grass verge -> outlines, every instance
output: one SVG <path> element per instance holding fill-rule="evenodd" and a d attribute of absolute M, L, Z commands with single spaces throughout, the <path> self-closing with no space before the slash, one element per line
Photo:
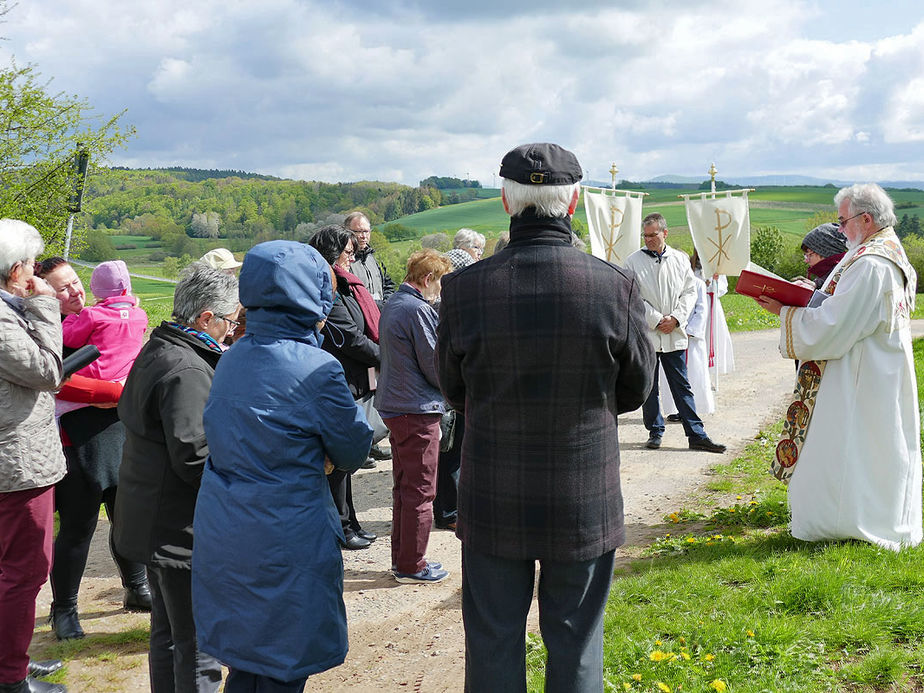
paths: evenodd
<path fill-rule="evenodd" d="M 664 532 L 645 549 L 645 557 L 617 569 L 603 623 L 605 691 L 733 691 L 737 692 L 924 691 L 924 545 L 896 553 L 857 541 L 805 543 L 789 536 L 785 488 L 768 474 L 769 461 L 780 429 L 780 424 L 757 437 L 736 460 L 716 467 L 713 476 L 692 508 L 680 508 L 665 517 Z M 528 690 L 543 691 L 545 652 L 540 638 L 530 635 L 527 645 Z M 919 390 L 924 378 L 924 340 L 915 340 L 914 348 Z"/>

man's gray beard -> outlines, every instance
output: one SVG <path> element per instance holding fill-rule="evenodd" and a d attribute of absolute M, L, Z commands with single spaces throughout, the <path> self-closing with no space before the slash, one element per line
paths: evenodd
<path fill-rule="evenodd" d="M 845 238 L 846 246 L 848 251 L 851 251 L 857 248 L 861 243 L 860 238 L 854 241 L 846 237 Z"/>

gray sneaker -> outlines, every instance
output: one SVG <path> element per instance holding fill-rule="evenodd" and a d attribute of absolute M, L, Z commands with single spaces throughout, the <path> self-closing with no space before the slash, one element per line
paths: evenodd
<path fill-rule="evenodd" d="M 449 572 L 441 568 L 436 568 L 432 563 L 428 563 L 424 569 L 416 573 L 410 574 L 406 573 L 394 572 L 394 576 L 397 582 L 402 583 L 430 583 L 442 581 L 449 576 Z"/>

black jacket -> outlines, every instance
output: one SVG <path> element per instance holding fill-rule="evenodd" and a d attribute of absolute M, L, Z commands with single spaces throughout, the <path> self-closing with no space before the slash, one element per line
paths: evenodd
<path fill-rule="evenodd" d="M 136 359 L 127 379 L 117 410 L 126 430 L 115 513 L 114 537 L 117 550 L 127 559 L 168 568 L 190 568 L 193 542 L 193 516 L 201 477 L 208 452 L 202 416 L 220 353 L 210 350 L 201 340 L 165 323 L 156 328 Z"/>
<path fill-rule="evenodd" d="M 644 309 L 633 273 L 570 247 L 570 221 L 522 215 L 511 220 L 509 245 L 501 252 L 444 277 L 437 346 L 440 386 L 452 408 L 464 411 L 465 421 L 459 486 L 457 535 L 468 548 L 508 559 L 593 560 L 624 542 L 623 507 L 620 484 L 617 415 L 641 406 L 652 387 L 655 359 L 644 318 Z"/>
<path fill-rule="evenodd" d="M 324 337 L 322 348 L 330 353 L 340 362 L 343 367 L 347 383 L 355 399 L 359 399 L 370 391 L 368 373 L 369 366 L 379 367 L 379 345 L 365 335 L 365 320 L 358 302 L 354 296 L 346 280 L 337 276 L 337 296 L 322 333 Z"/>

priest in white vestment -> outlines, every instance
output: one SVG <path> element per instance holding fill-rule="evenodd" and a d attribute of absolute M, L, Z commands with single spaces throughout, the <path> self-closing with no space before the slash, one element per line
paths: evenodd
<path fill-rule="evenodd" d="M 910 315 L 914 305 L 916 276 L 892 227 L 895 222 L 892 200 L 877 184 L 858 184 L 841 190 L 836 196 L 841 232 L 847 236 L 848 251 L 829 276 L 819 293 L 827 296 L 817 307 L 791 308 L 765 296 L 757 302 L 781 317 L 780 349 L 784 356 L 807 362 L 815 377 L 800 378 L 794 401 L 789 410 L 783 439 L 778 447 L 775 469 L 783 479 L 790 471 L 789 492 L 793 536 L 807 541 L 855 538 L 895 550 L 922 542 L 922 469 L 918 399 L 910 330 Z"/>

